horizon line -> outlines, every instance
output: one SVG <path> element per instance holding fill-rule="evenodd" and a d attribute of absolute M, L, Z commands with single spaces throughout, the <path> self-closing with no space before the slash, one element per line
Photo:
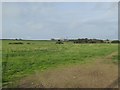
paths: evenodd
<path fill-rule="evenodd" d="M 57 40 L 62 38 L 56 38 L 46 39 L 29 39 L 17 38 L 0 38 L 0 40 L 49 40 L 54 39 Z M 104 40 L 108 40 L 106 39 L 111 40 L 120 40 L 118 39 L 107 39 L 109 38 L 104 39 L 94 38 L 86 38 L 89 39 L 93 39 Z M 70 40 L 71 39 L 86 39 L 84 38 L 63 38 L 64 39 Z"/>

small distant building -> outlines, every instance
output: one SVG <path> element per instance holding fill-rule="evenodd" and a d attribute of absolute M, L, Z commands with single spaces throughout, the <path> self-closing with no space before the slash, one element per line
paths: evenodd
<path fill-rule="evenodd" d="M 104 43 L 111 43 L 113 41 L 106 39 L 108 40 L 104 40 Z"/>
<path fill-rule="evenodd" d="M 70 41 L 67 39 L 57 38 L 53 38 L 50 40 L 55 41 L 59 41 L 57 40 L 64 41 Z"/>

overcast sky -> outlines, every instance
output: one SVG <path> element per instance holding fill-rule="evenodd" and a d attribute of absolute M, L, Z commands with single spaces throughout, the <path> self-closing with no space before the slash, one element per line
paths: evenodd
<path fill-rule="evenodd" d="M 11 2 L 5 3 L 5 1 L 2 5 L 2 25 L 3 27 L 2 38 L 13 38 L 32 39 L 42 39 L 61 38 L 89 38 L 108 39 L 118 39 L 118 10 L 117 3 L 111 2 L 100 2 L 75 2 L 77 3 L 69 2 L 43 2 L 45 3 L 39 2 L 22 2 L 24 3 L 16 2 Z"/>

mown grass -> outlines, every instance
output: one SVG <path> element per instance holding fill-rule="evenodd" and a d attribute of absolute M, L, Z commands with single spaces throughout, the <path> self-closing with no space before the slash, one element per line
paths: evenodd
<path fill-rule="evenodd" d="M 112 53 L 118 50 L 117 44 L 74 44 L 71 42 L 67 42 L 61 45 L 59 44 L 55 44 L 55 42 L 51 41 L 21 41 L 7 40 L 3 40 L 2 54 L 2 58 L 3 76 L 3 85 L 6 85 L 18 79 L 19 79 L 27 74 L 34 73 L 35 70 L 38 70 L 43 71 L 51 67 L 56 67 L 60 65 L 80 64 L 83 64 L 89 62 L 94 59 L 98 57 L 103 57 Z M 8 44 L 15 42 L 21 42 L 24 44 Z M 26 44 L 29 43 L 31 44 Z"/>

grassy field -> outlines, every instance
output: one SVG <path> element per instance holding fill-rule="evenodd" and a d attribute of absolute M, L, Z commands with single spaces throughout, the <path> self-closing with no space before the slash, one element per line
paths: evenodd
<path fill-rule="evenodd" d="M 46 70 L 46 69 L 59 67 L 60 66 L 80 64 L 90 63 L 96 59 L 99 58 L 106 56 L 114 52 L 117 52 L 118 48 L 118 45 L 116 44 L 74 44 L 71 42 L 66 42 L 63 44 L 55 44 L 55 42 L 53 41 L 31 41 L 23 41 L 7 40 L 3 40 L 2 45 L 2 57 L 3 75 L 3 86 L 11 83 L 14 81 L 16 81 L 23 77 L 31 74 L 34 73 L 35 70 L 41 71 L 41 72 Z M 10 44 L 8 43 L 13 43 L 11 42 L 23 42 L 23 44 Z M 117 61 L 117 55 L 113 57 L 113 63 Z"/>

